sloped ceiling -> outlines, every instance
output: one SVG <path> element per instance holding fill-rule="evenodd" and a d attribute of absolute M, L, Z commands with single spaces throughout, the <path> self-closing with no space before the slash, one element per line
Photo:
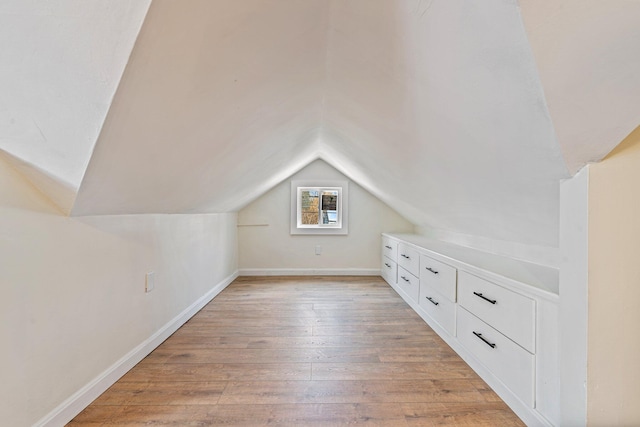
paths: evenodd
<path fill-rule="evenodd" d="M 558 182 L 586 162 L 603 157 L 638 121 L 638 82 L 633 77 L 637 60 L 633 8 L 610 8 L 596 2 L 563 1 L 559 10 L 550 1 L 500 0 L 417 0 L 409 1 L 367 0 L 153 0 L 97 141 L 73 208 L 73 215 L 99 214 L 220 212 L 237 210 L 316 158 L 324 159 L 418 225 L 533 245 L 556 246 L 558 233 Z M 574 81 L 567 94 L 563 82 L 582 67 L 598 68 L 592 75 Z M 605 37 L 595 38 L 586 34 L 596 14 Z M 576 117 L 565 101 L 574 95 L 586 104 Z M 564 61 L 548 31 L 575 55 Z M 624 109 L 626 114 L 602 113 L 601 101 L 615 101 L 613 110 Z M 600 57 L 614 46 L 618 68 Z M 564 20 L 584 33 L 581 38 L 561 29 Z M 619 83 L 609 94 L 606 78 Z M 617 5 L 639 2 L 612 0 Z"/>
<path fill-rule="evenodd" d="M 315 146 L 321 124 L 326 50 L 327 14 L 326 1 L 281 1 L 189 0 L 187 8 L 183 1 L 153 1 L 97 145 L 74 208 L 73 214 L 229 211 L 236 210 L 317 157 Z"/>
<path fill-rule="evenodd" d="M 599 161 L 640 124 L 640 0 L 520 0 L 524 22 L 536 61 L 559 142 L 570 172 L 574 173 L 588 162 Z"/>
<path fill-rule="evenodd" d="M 555 137 L 517 6 L 513 1 L 490 1 L 374 2 L 375 8 L 367 0 L 332 3 L 331 24 L 324 122 L 328 143 L 346 170 L 359 177 L 369 189 L 402 213 L 415 224 L 498 239 L 553 246 L 557 238 L 558 181 L 567 174 Z"/>
<path fill-rule="evenodd" d="M 120 0 L 116 2 L 99 0 L 3 0 L 0 4 L 0 114 L 0 154 L 66 211 L 70 209 L 124 68 L 151 0 Z"/>

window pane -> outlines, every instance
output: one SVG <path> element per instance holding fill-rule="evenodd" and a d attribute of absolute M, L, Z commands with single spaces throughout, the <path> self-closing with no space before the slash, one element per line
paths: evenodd
<path fill-rule="evenodd" d="M 304 225 L 315 225 L 319 224 L 319 192 L 316 190 L 301 190 L 301 223 Z"/>
<path fill-rule="evenodd" d="M 323 191 L 321 199 L 322 199 L 321 208 L 322 216 L 322 224 L 326 225 L 337 224 L 338 196 L 338 191 Z"/>

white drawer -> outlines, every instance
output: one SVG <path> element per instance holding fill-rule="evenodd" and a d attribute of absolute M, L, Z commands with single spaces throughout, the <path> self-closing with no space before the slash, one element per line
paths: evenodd
<path fill-rule="evenodd" d="M 479 319 L 464 309 L 459 307 L 457 311 L 457 336 L 460 343 L 464 346 L 517 396 L 530 407 L 534 407 L 535 356 L 531 354 Z"/>
<path fill-rule="evenodd" d="M 455 268 L 435 260 L 425 255 L 420 255 L 420 280 L 438 291 L 452 302 L 456 302 L 456 285 L 457 271 Z"/>
<path fill-rule="evenodd" d="M 455 336 L 455 304 L 433 288 L 425 284 L 425 281 L 420 281 L 419 304 L 427 313 L 432 318 L 445 330 L 451 335 Z"/>
<path fill-rule="evenodd" d="M 402 267 L 398 265 L 398 273 L 397 284 L 400 289 L 411 299 L 416 302 L 418 302 L 419 290 L 419 281 L 417 277 L 412 274 Z"/>
<path fill-rule="evenodd" d="M 458 303 L 469 311 L 532 353 L 535 353 L 535 304 L 534 300 L 472 275 L 461 271 L 458 276 Z"/>
<path fill-rule="evenodd" d="M 398 243 L 398 265 L 404 268 L 409 272 L 415 276 L 419 278 L 419 255 L 418 251 L 402 243 Z"/>
<path fill-rule="evenodd" d="M 391 285 L 395 285 L 397 277 L 397 263 L 393 261 L 385 256 L 383 256 L 382 259 L 381 273 L 385 281 Z"/>
<path fill-rule="evenodd" d="M 387 257 L 396 263 L 398 254 L 397 250 L 398 248 L 398 242 L 385 236 L 382 236 L 382 255 Z"/>

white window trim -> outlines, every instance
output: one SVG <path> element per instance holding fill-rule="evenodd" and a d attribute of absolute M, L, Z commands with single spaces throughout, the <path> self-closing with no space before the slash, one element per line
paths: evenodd
<path fill-rule="evenodd" d="M 291 204 L 290 233 L 293 235 L 344 235 L 348 234 L 348 181 L 307 180 L 299 180 L 297 181 L 291 181 Z M 340 226 L 330 225 L 321 225 L 317 227 L 298 226 L 298 218 L 300 202 L 298 196 L 299 192 L 298 189 L 303 187 L 320 188 L 341 188 L 340 197 L 338 201 L 338 211 Z"/>

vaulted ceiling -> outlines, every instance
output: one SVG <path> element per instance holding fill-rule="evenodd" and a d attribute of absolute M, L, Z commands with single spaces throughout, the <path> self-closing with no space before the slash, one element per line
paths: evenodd
<path fill-rule="evenodd" d="M 556 246 L 558 235 L 558 183 L 588 162 L 600 160 L 640 123 L 640 2 L 633 0 L 488 0 L 480 2 L 468 0 L 117 0 L 8 0 L 0 5 L 0 154 L 63 208 L 75 215 L 100 214 L 234 212 L 318 157 L 327 161 L 417 225 L 533 245 Z"/>

